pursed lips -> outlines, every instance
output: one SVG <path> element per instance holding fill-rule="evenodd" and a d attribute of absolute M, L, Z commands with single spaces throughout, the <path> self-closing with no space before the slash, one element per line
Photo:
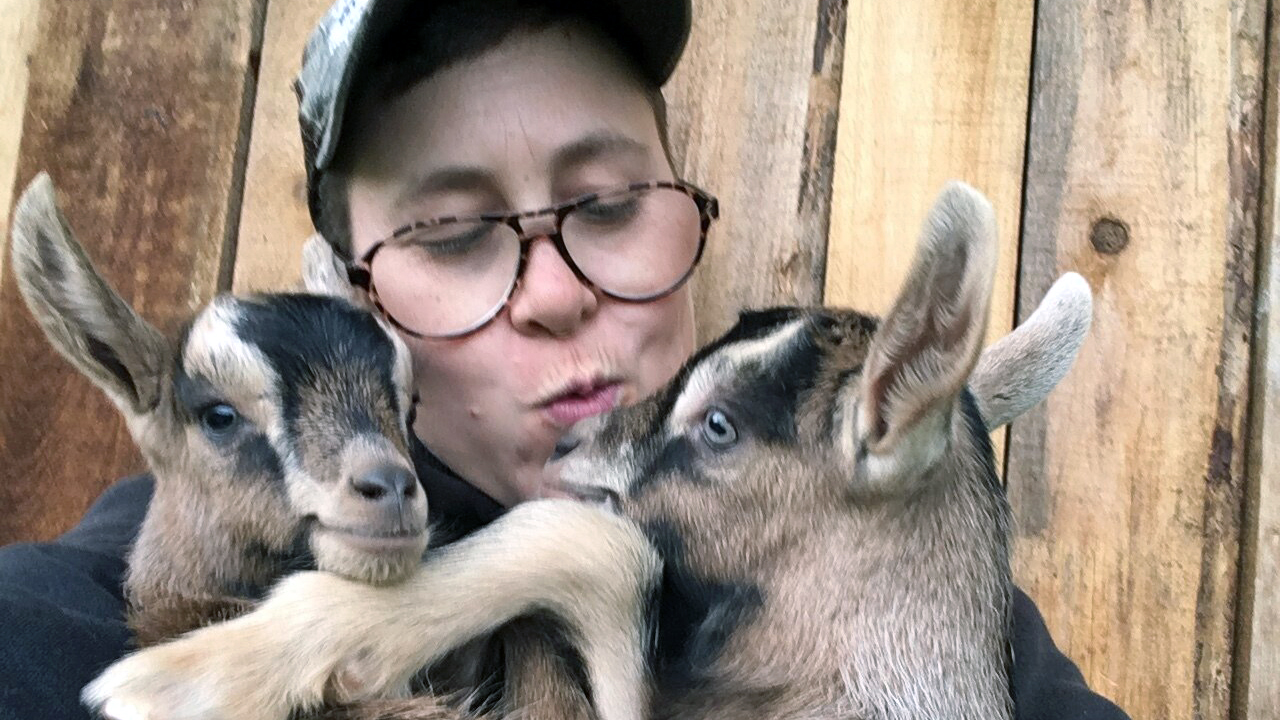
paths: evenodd
<path fill-rule="evenodd" d="M 582 419 L 605 412 L 616 406 L 621 398 L 622 384 L 617 378 L 598 378 L 571 382 L 562 389 L 536 404 L 536 406 L 547 420 L 560 429 L 566 429 Z"/>

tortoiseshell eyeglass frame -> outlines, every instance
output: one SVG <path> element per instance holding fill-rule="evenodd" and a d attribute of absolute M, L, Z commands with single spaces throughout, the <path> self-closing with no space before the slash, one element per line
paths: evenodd
<path fill-rule="evenodd" d="M 647 181 L 580 196 L 555 206 L 537 210 L 503 214 L 483 214 L 468 216 L 448 216 L 414 222 L 396 229 L 391 235 L 375 243 L 356 261 L 346 263 L 347 275 L 352 285 L 364 289 L 380 314 L 400 330 L 413 337 L 428 339 L 448 339 L 462 337 L 477 331 L 489 323 L 507 307 L 518 288 L 527 263 L 528 252 L 534 240 L 545 236 L 551 241 L 562 259 L 584 285 L 621 302 L 642 303 L 655 301 L 678 290 L 694 272 L 702 256 L 711 224 L 719 215 L 719 204 L 716 198 L 693 184 L 683 181 Z M 489 222 L 507 225 L 517 234 L 520 244 L 520 253 L 514 279 L 504 298 L 482 317 L 462 330 L 438 334 L 422 333 L 404 325 L 387 310 L 379 299 L 371 268 L 372 261 L 380 250 L 390 244 L 395 244 L 418 230 L 466 222 Z M 668 189 L 682 192 L 695 202 L 700 215 L 700 231 L 697 250 L 688 269 L 669 287 L 649 295 L 635 297 L 613 294 L 587 278 L 569 252 L 562 235 L 562 226 L 567 216 L 575 210 L 596 201 L 652 189 Z M 554 231 L 526 235 L 521 222 L 548 215 L 554 216 Z"/>

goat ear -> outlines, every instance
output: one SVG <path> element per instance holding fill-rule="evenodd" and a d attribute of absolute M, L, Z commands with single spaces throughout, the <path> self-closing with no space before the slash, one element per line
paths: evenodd
<path fill-rule="evenodd" d="M 1073 364 L 1090 327 L 1092 312 L 1092 296 L 1087 280 L 1075 273 L 1067 273 L 1055 282 L 1037 308 L 1025 322 L 983 352 L 968 383 L 988 429 L 993 430 L 1006 424 L 1043 400 L 1062 379 Z"/>
<path fill-rule="evenodd" d="M 302 276 L 305 289 L 312 293 L 339 297 L 367 310 L 370 306 L 366 293 L 351 283 L 348 277 L 346 264 L 323 237 L 318 233 L 311 236 L 304 244 L 302 251 Z"/>
<path fill-rule="evenodd" d="M 48 175 L 42 172 L 28 186 L 15 207 L 12 234 L 12 259 L 20 293 L 53 346 L 106 393 L 122 410 L 140 413 L 153 409 L 158 401 L 169 355 L 167 341 L 137 314 L 97 273 L 79 243 L 73 237 L 66 220 L 56 202 L 55 189 Z"/>
<path fill-rule="evenodd" d="M 864 366 L 854 421 L 855 459 L 865 461 L 872 483 L 931 466 L 945 449 L 951 409 L 976 362 L 986 327 L 996 263 L 996 234 L 994 213 L 988 201 L 972 187 L 956 182 L 946 185 L 930 212 L 911 270 L 895 303 L 875 335 Z"/>

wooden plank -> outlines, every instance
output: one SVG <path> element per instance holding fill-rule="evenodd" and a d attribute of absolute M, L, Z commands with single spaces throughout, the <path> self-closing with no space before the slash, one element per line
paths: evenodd
<path fill-rule="evenodd" d="M 995 205 L 1001 237 L 1001 250 L 993 306 L 992 339 L 1006 333 L 1012 324 L 1034 3 L 1030 0 L 1000 0 L 983 4 L 958 0 L 901 0 L 891 3 L 864 1 L 850 4 L 836 158 L 825 297 L 827 304 L 848 305 L 880 313 L 887 311 L 908 269 L 926 212 L 945 180 L 962 179 L 984 192 Z"/>
<path fill-rule="evenodd" d="M 821 300 L 825 250 L 845 26 L 844 5 L 837 0 L 706 0 L 695 4 L 694 27 L 686 55 L 666 91 L 670 107 L 670 134 L 678 168 L 684 177 L 713 191 L 721 199 L 722 215 L 694 282 L 701 341 L 723 332 L 743 307 L 785 303 L 815 303 Z"/>
<path fill-rule="evenodd" d="M 882 313 L 888 310 L 908 269 L 926 212 L 945 181 L 959 178 L 982 190 L 995 206 L 1000 234 L 1000 252 L 988 337 L 993 340 L 1008 332 L 1013 322 L 1034 0 L 1001 0 L 984 4 L 959 0 L 901 0 L 891 3 L 864 1 L 850 5 L 834 178 L 824 302 Z M 1004 430 L 994 433 L 997 457 L 1003 460 Z"/>
<path fill-rule="evenodd" d="M 1280 8 L 1272 1 L 1266 84 L 1267 92 L 1264 131 L 1262 211 L 1257 275 L 1259 282 L 1256 309 L 1250 431 L 1248 485 L 1239 623 L 1242 638 L 1237 644 L 1233 713 L 1236 718 L 1280 718 L 1280 608 L 1280 309 L 1280 164 L 1280 20 L 1275 14 Z"/>
<path fill-rule="evenodd" d="M 222 257 L 234 229 L 243 152 L 240 140 L 251 104 L 261 10 L 260 0 L 215 0 L 179 4 L 164 0 L 61 0 L 42 3 L 30 70 L 29 90 L 17 177 L 24 184 L 39 170 L 47 168 L 62 191 L 70 222 L 105 275 L 147 317 L 166 327 L 212 297 L 222 273 Z M 0 279 L 0 461 L 9 480 L 0 484 L 0 541 L 51 537 L 74 522 L 105 485 L 143 465 L 113 407 L 47 346 L 22 305 L 11 277 Z"/>
<path fill-rule="evenodd" d="M 27 60 L 36 31 L 37 15 L 41 0 L 0 0 L 0 16 L 5 19 L 0 25 L 0 233 L 7 237 L 9 229 L 9 212 L 13 199 L 12 193 L 17 164 L 18 149 L 22 132 L 23 111 L 26 103 L 28 76 Z M 0 275 L 4 269 L 7 253 L 0 251 Z"/>
<path fill-rule="evenodd" d="M 1066 0 L 1038 5 L 1020 291 L 1023 315 L 1060 271 L 1081 271 L 1095 291 L 1095 320 L 1076 367 L 1049 403 L 1012 429 L 1007 473 L 1019 532 L 1015 555 L 1015 574 L 1036 600 L 1061 648 L 1080 664 L 1090 684 L 1138 718 L 1227 718 L 1229 710 L 1248 380 L 1255 256 L 1265 0 L 1186 0 L 1142 4 Z"/>
<path fill-rule="evenodd" d="M 245 197 L 242 209 L 233 285 L 235 291 L 278 290 L 295 283 L 300 277 L 301 246 L 314 230 L 306 206 L 306 182 L 301 141 L 297 117 L 298 107 L 292 86 L 308 36 L 316 23 L 331 4 L 333 0 L 291 0 L 287 2 L 271 2 L 267 9 L 256 103 L 245 180 Z"/>

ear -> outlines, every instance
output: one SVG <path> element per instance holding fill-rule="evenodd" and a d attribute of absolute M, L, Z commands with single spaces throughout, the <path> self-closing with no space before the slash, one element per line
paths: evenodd
<path fill-rule="evenodd" d="M 855 419 L 855 454 L 872 484 L 926 469 L 940 457 L 947 444 L 951 411 L 977 359 L 985 331 L 995 271 L 997 238 L 993 211 L 988 201 L 972 187 L 954 182 L 947 185 L 932 207 L 910 273 L 893 307 L 875 335 L 863 369 Z"/>
<path fill-rule="evenodd" d="M 1024 323 L 983 352 L 968 383 L 988 429 L 993 430 L 1006 424 L 1043 400 L 1062 379 L 1073 364 L 1090 327 L 1092 311 L 1091 291 L 1085 279 L 1076 273 L 1067 273 L 1056 281 L 1035 311 Z"/>
<path fill-rule="evenodd" d="M 335 252 L 332 247 L 319 233 L 311 236 L 304 244 L 302 251 L 302 276 L 305 289 L 311 293 L 340 297 L 347 300 L 357 306 L 368 309 L 370 305 L 366 293 L 351 283 L 348 277 L 346 264 Z"/>
<path fill-rule="evenodd" d="M 26 189 L 15 207 L 12 235 L 12 262 L 21 295 L 53 346 L 105 392 L 123 411 L 137 413 L 149 411 L 157 404 L 170 355 L 166 340 L 150 325 L 141 319 L 98 274 L 76 240 L 56 202 L 54 185 L 46 173 L 40 173 Z"/>

